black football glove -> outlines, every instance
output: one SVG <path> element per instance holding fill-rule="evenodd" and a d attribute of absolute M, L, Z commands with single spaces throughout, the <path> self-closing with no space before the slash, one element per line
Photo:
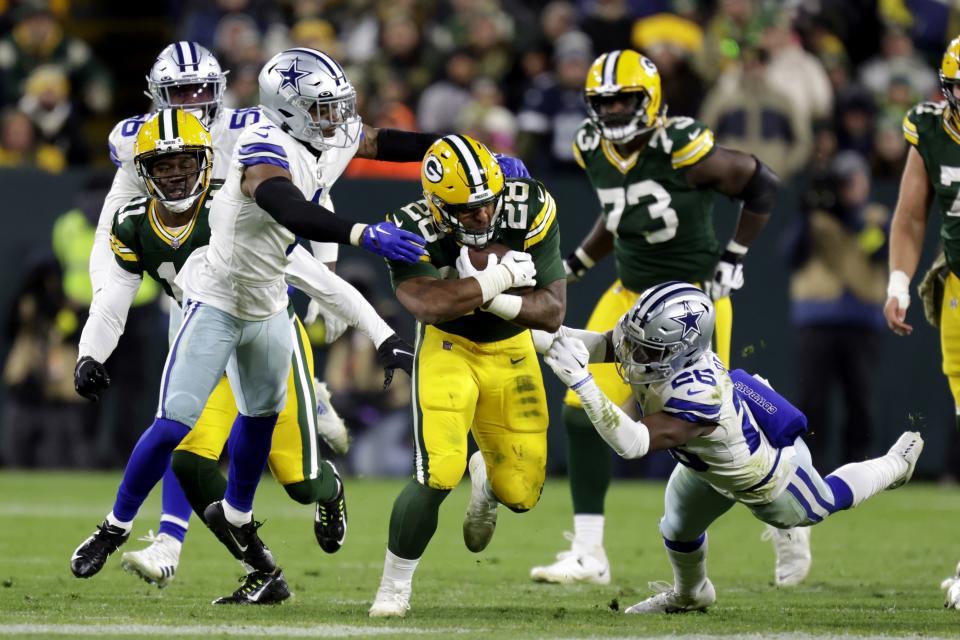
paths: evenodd
<path fill-rule="evenodd" d="M 395 371 L 398 367 L 405 371 L 408 375 L 412 375 L 414 349 L 408 342 L 393 334 L 383 342 L 377 350 L 378 360 L 384 368 L 384 389 L 388 388 L 392 382 Z"/>
<path fill-rule="evenodd" d="M 100 393 L 109 387 L 110 379 L 104 365 L 89 356 L 84 356 L 77 363 L 75 369 L 75 388 L 78 394 L 94 402 L 99 402 Z"/>

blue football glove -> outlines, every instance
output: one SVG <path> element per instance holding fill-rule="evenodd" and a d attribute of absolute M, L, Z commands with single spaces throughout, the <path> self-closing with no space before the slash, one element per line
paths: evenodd
<path fill-rule="evenodd" d="M 493 154 L 500 166 L 505 178 L 532 178 L 523 161 L 518 158 L 501 154 Z"/>
<path fill-rule="evenodd" d="M 426 241 L 418 235 L 399 228 L 391 222 L 382 222 L 375 225 L 369 225 L 365 228 L 361 237 L 360 246 L 365 249 L 388 259 L 412 263 L 418 262 L 420 257 L 425 254 L 425 248 Z"/>

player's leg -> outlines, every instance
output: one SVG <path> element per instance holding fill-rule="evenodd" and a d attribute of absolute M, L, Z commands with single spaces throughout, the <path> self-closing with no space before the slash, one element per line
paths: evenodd
<path fill-rule="evenodd" d="M 347 515 L 343 483 L 334 465 L 320 456 L 318 437 L 317 404 L 313 374 L 313 355 L 306 332 L 295 315 L 290 323 L 294 345 L 290 371 L 287 383 L 287 401 L 279 417 L 273 436 L 269 460 L 270 469 L 292 499 L 302 504 L 315 504 L 314 534 L 321 548 L 328 553 L 335 553 L 343 544 L 347 528 Z"/>
<path fill-rule="evenodd" d="M 479 392 L 471 366 L 473 343 L 427 325 L 418 332 L 412 380 L 412 403 L 414 422 L 414 478 L 408 483 L 394 502 L 390 520 L 389 536 L 382 578 L 374 601 L 368 613 L 373 617 L 403 617 L 409 608 L 413 575 L 423 553 L 436 530 L 440 504 L 461 479 L 466 466 L 467 436 L 473 418 Z"/>
<path fill-rule="evenodd" d="M 715 590 L 707 575 L 706 557 L 708 548 L 706 531 L 709 525 L 732 507 L 736 502 L 719 493 L 701 477 L 682 464 L 678 464 L 671 475 L 666 488 L 664 500 L 665 509 L 659 527 L 667 554 L 673 569 L 673 584 L 655 583 L 658 593 L 626 609 L 625 613 L 632 614 L 655 613 L 676 613 L 704 609 L 712 604 L 716 598 Z"/>
<path fill-rule="evenodd" d="M 135 515 L 152 488 L 159 482 L 169 465 L 173 450 L 196 422 L 208 397 L 214 388 L 240 335 L 238 326 L 230 317 L 209 306 L 194 302 L 188 304 L 184 314 L 184 320 L 170 350 L 163 374 L 157 418 L 143 434 L 132 452 L 122 479 L 113 508 L 96 532 L 77 548 L 71 560 L 71 568 L 77 577 L 89 577 L 100 571 L 108 556 L 128 539 Z"/>
<path fill-rule="evenodd" d="M 574 514 L 574 529 L 571 548 L 560 553 L 553 564 L 533 567 L 529 575 L 536 581 L 557 583 L 609 581 L 609 565 L 603 546 L 605 496 L 611 480 L 612 470 L 612 451 L 599 435 L 583 409 L 576 393 L 568 390 L 565 396 L 562 417 L 567 437 L 568 474 Z M 586 326 L 587 330 L 605 332 L 613 328 L 618 319 L 632 307 L 639 295 L 624 288 L 618 279 L 603 295 L 594 310 Z M 591 364 L 589 369 L 603 393 L 616 404 L 623 404 L 631 395 L 630 387 L 623 382 L 613 364 Z"/>
<path fill-rule="evenodd" d="M 526 512 L 539 502 L 545 476 L 547 446 L 546 435 L 549 419 L 542 376 L 529 333 L 525 332 L 512 338 L 484 346 L 474 366 L 480 389 L 472 432 L 480 450 L 470 458 L 471 495 L 463 525 L 464 540 L 469 551 L 480 552 L 487 546 L 495 530 L 498 503 L 516 512 Z"/>
<path fill-rule="evenodd" d="M 940 315 L 940 331 L 943 371 L 946 376 L 954 402 L 956 427 L 960 431 L 960 306 L 950 303 L 960 298 L 960 279 L 951 272 L 947 275 L 944 285 L 944 292 Z M 946 591 L 945 607 L 960 609 L 960 564 L 957 564 L 955 576 L 943 581 L 940 587 Z"/>
<path fill-rule="evenodd" d="M 230 463 L 227 486 L 223 500 L 211 503 L 204 511 L 206 522 L 221 540 L 232 540 L 246 563 L 269 578 L 280 573 L 267 546 L 257 544 L 256 525 L 253 521 L 253 499 L 261 476 L 266 466 L 277 417 L 286 400 L 286 382 L 289 371 L 292 346 L 291 327 L 287 314 L 281 312 L 261 322 L 235 320 L 241 328 L 241 336 L 227 370 L 239 413 L 232 428 L 229 443 Z"/>

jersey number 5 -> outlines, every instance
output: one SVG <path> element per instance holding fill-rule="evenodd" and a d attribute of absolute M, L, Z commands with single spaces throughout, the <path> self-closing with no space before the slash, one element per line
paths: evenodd
<path fill-rule="evenodd" d="M 605 211 L 606 227 L 614 236 L 618 236 L 618 228 L 626 206 L 638 206 L 647 199 L 653 200 L 646 206 L 650 219 L 659 219 L 662 223 L 662 228 L 656 230 L 643 232 L 643 236 L 650 245 L 668 241 L 676 236 L 679 220 L 676 211 L 670 207 L 671 197 L 668 191 L 654 180 L 644 180 L 625 187 L 598 189 L 597 195 Z"/>

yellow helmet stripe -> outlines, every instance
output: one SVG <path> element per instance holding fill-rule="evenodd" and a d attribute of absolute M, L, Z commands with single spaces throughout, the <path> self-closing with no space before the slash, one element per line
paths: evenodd
<path fill-rule="evenodd" d="M 609 86 L 613 86 L 617 84 L 617 68 L 622 52 L 618 50 L 607 54 L 604 64 L 603 79 L 604 77 L 604 85 Z"/>
<path fill-rule="evenodd" d="M 453 149 L 467 173 L 468 181 L 468 185 L 472 193 L 480 192 L 485 186 L 484 173 L 478 156 L 468 143 L 463 140 L 460 136 L 452 135 L 445 138 Z"/>

